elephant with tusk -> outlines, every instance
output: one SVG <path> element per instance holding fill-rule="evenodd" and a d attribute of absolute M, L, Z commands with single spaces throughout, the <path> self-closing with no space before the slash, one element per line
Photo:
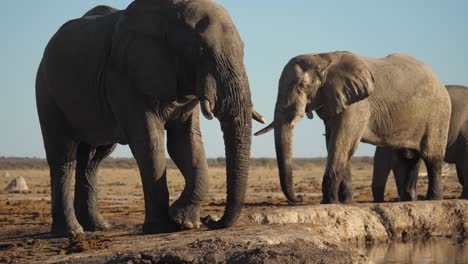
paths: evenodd
<path fill-rule="evenodd" d="M 440 177 L 447 138 L 448 126 L 451 110 L 450 98 L 441 82 L 429 68 L 413 57 L 402 54 L 393 54 L 383 58 L 376 59 L 362 57 L 349 52 L 339 51 L 329 53 L 300 55 L 290 60 L 284 68 L 279 81 L 278 95 L 274 115 L 274 121 L 254 135 L 260 135 L 274 129 L 276 153 L 280 179 L 282 190 L 290 202 L 297 203 L 302 202 L 302 197 L 296 195 L 293 188 L 292 173 L 292 145 L 293 129 L 296 124 L 306 113 L 310 119 L 314 110 L 324 122 L 326 130 L 326 142 L 328 154 L 327 164 L 322 183 L 323 203 L 352 202 L 352 188 L 349 161 L 358 146 L 359 141 L 385 147 L 414 149 L 420 153 L 427 165 L 429 174 L 428 199 L 442 199 L 442 189 Z"/>
<path fill-rule="evenodd" d="M 36 102 L 51 179 L 52 213 L 52 233 L 56 235 L 76 234 L 88 230 L 101 230 L 108 226 L 100 214 L 97 204 L 96 172 L 100 162 L 112 152 L 117 143 L 128 144 L 138 165 L 143 185 L 145 208 L 144 233 L 158 233 L 200 226 L 199 209 L 208 191 L 207 163 L 199 125 L 198 103 L 206 119 L 218 118 L 224 135 L 226 158 L 227 201 L 224 214 L 219 221 L 206 218 L 204 224 L 213 229 L 230 227 L 239 218 L 246 191 L 250 157 L 252 118 L 263 123 L 265 119 L 253 109 L 248 79 L 244 64 L 244 44 L 229 14 L 223 7 L 208 0 L 183 1 L 179 0 L 135 0 L 123 11 L 100 5 L 89 11 L 83 17 L 66 22 L 51 39 L 46 47 L 36 77 Z M 165 137 L 167 135 L 167 151 L 185 178 L 186 184 L 180 198 L 169 207 L 169 194 L 166 180 Z M 75 202 L 72 201 L 71 190 L 72 172 L 76 161 Z"/>

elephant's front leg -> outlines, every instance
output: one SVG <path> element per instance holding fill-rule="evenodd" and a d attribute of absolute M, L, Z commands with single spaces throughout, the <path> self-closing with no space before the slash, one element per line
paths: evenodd
<path fill-rule="evenodd" d="M 339 191 L 338 195 L 339 197 L 339 201 L 342 203 L 352 203 L 353 201 L 352 183 L 351 176 L 351 170 L 349 164 L 348 165 L 344 170 L 343 180 L 342 181 L 339 187 Z M 326 144 L 328 150 L 331 134 L 331 130 L 329 126 L 328 127 L 326 122 L 324 122 L 325 128 L 325 132 Z"/>
<path fill-rule="evenodd" d="M 183 228 L 198 228 L 200 225 L 200 209 L 201 203 L 205 200 L 208 189 L 208 168 L 199 125 L 199 114 L 198 109 L 194 109 L 188 118 L 182 118 L 182 120 L 178 120 L 169 126 L 168 131 L 168 152 L 170 156 L 183 175 L 186 182 L 185 187 L 178 200 L 174 202 L 169 211 L 170 218 Z"/>
<path fill-rule="evenodd" d="M 153 117 L 147 117 L 143 124 L 136 122 L 129 131 L 128 135 L 130 147 L 139 167 L 143 187 L 145 204 L 145 221 L 143 225 L 143 233 L 151 234 L 156 233 L 172 232 L 176 230 L 174 223 L 170 221 L 168 214 L 169 204 L 169 193 L 166 178 L 166 166 L 164 142 L 164 127 L 160 122 Z"/>
<path fill-rule="evenodd" d="M 340 202 L 345 204 L 349 204 L 354 202 L 353 191 L 351 173 L 350 162 L 348 162 L 346 168 L 344 168 L 343 173 L 343 178 L 340 184 L 339 189 L 339 200 Z"/>
<path fill-rule="evenodd" d="M 339 193 L 341 184 L 345 184 L 341 188 L 341 192 L 345 195 L 341 195 L 344 202 L 348 202 L 352 196 L 351 185 L 351 176 L 349 160 L 357 149 L 365 127 L 365 122 L 359 126 L 356 121 L 352 119 L 352 115 L 348 114 L 327 124 L 330 130 L 330 135 L 327 146 L 328 153 L 327 166 L 323 177 L 322 186 L 323 198 L 322 203 L 340 203 L 340 197 Z M 346 190 L 349 194 L 344 194 Z"/>

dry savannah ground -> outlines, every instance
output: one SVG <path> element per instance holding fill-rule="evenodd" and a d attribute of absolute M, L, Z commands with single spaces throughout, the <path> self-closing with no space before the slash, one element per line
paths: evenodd
<path fill-rule="evenodd" d="M 205 228 L 160 235 L 142 235 L 140 230 L 144 219 L 143 193 L 139 173 L 133 161 L 125 159 L 109 159 L 99 171 L 99 204 L 103 215 L 112 225 L 111 229 L 101 232 L 87 233 L 83 236 L 72 238 L 50 238 L 48 234 L 51 222 L 49 172 L 43 160 L 29 159 L 0 158 L 0 189 L 4 188 L 13 178 L 21 176 L 26 180 L 30 191 L 14 193 L 0 192 L 0 262 L 82 262 L 86 263 L 101 262 L 145 263 L 170 262 L 214 263 L 218 262 L 239 263 L 282 263 L 286 262 L 359 263 L 369 261 L 364 245 L 375 244 L 392 240 L 405 240 L 433 236 L 448 236 L 462 244 L 466 235 L 468 214 L 468 202 L 456 199 L 462 191 L 452 166 L 448 166 L 443 179 L 445 200 L 440 202 L 427 202 L 397 203 L 396 187 L 392 176 L 389 177 L 386 192 L 386 200 L 391 202 L 378 205 L 371 203 L 372 158 L 353 159 L 352 167 L 355 204 L 347 205 L 319 205 L 324 164 L 324 159 L 296 159 L 294 174 L 295 190 L 305 198 L 303 205 L 289 206 L 281 192 L 275 160 L 268 159 L 256 159 L 252 161 L 246 202 L 241 220 L 233 227 L 226 230 L 209 230 Z M 209 214 L 221 215 L 224 209 L 225 189 L 225 178 L 224 159 L 210 160 L 210 187 L 208 199 L 202 209 L 202 215 Z M 168 171 L 168 182 L 172 203 L 184 187 L 184 181 L 180 173 L 170 164 Z M 421 177 L 418 183 L 418 192 L 422 196 L 426 190 L 427 178 Z"/>

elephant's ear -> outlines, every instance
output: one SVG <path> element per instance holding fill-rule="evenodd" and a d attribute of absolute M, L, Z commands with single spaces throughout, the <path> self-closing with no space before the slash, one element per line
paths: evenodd
<path fill-rule="evenodd" d="M 114 68 L 127 74 L 135 87 L 145 94 L 152 96 L 162 101 L 174 101 L 177 97 L 176 59 L 168 48 L 167 39 L 168 18 L 163 14 L 162 8 L 158 1 L 136 0 L 124 10 L 115 27 L 112 41 L 111 62 Z"/>
<path fill-rule="evenodd" d="M 374 88 L 374 80 L 372 72 L 365 62 L 357 56 L 350 53 L 344 53 L 343 55 L 330 63 L 322 73 L 323 84 L 319 90 L 320 95 L 329 114 L 336 115 L 345 110 L 347 106 L 367 98 L 372 92 Z"/>

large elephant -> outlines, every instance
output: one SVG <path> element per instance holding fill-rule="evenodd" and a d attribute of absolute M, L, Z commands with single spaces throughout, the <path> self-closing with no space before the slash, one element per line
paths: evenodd
<path fill-rule="evenodd" d="M 420 158 L 418 153 L 412 153 L 404 149 L 400 150 L 378 147 L 375 153 L 372 186 L 373 197 L 375 202 L 383 202 L 385 187 L 389 173 L 392 170 L 394 174 L 400 198 L 400 200 L 417 200 L 416 184 L 419 173 Z M 468 185 L 463 183 L 468 182 L 468 87 L 452 85 L 445 86 L 451 99 L 452 107 L 446 150 L 444 160 L 448 163 L 456 165 L 456 169 L 459 182 L 463 185 L 462 198 L 468 199 Z"/>
<path fill-rule="evenodd" d="M 264 119 L 253 110 L 249 85 L 243 61 L 243 42 L 227 11 L 220 6 L 208 0 L 183 1 L 179 0 L 135 0 L 124 10 L 118 11 L 108 7 L 98 7 L 79 18 L 65 23 L 48 43 L 38 70 L 36 81 L 36 101 L 51 178 L 52 216 L 52 233 L 59 235 L 76 233 L 105 228 L 106 224 L 99 213 L 96 201 L 96 170 L 101 160 L 111 153 L 116 143 L 128 144 L 139 167 L 144 191 L 145 209 L 144 233 L 154 233 L 171 231 L 177 228 L 191 228 L 199 226 L 199 208 L 206 195 L 208 184 L 206 159 L 199 126 L 199 102 L 204 116 L 209 119 L 218 118 L 223 132 L 226 152 L 227 190 L 226 211 L 218 222 L 208 217 L 204 223 L 210 228 L 230 227 L 239 217 L 245 196 L 250 156 L 252 118 L 259 120 Z M 186 179 L 186 185 L 179 199 L 169 208 L 169 196 L 166 178 L 166 166 L 164 141 L 167 130 L 167 151 Z M 71 174 L 76 160 L 76 172 L 75 207 L 71 197 Z"/>
<path fill-rule="evenodd" d="M 255 135 L 262 134 L 274 129 L 277 161 L 282 189 L 289 201 L 296 203 L 302 201 L 301 197 L 296 197 L 292 184 L 292 134 L 294 126 L 305 113 L 312 119 L 314 109 L 325 124 L 327 141 L 328 158 L 322 184 L 323 203 L 347 202 L 352 200 L 352 192 L 349 162 L 360 142 L 389 147 L 413 149 L 421 153 L 428 166 L 430 180 L 427 195 L 429 199 L 442 199 L 440 176 L 447 138 L 448 122 L 451 110 L 450 101 L 446 90 L 440 81 L 428 67 L 411 56 L 400 54 L 395 54 L 379 59 L 366 58 L 344 51 L 328 53 L 303 55 L 291 59 L 284 68 L 279 83 L 278 93 L 273 122 Z"/>

